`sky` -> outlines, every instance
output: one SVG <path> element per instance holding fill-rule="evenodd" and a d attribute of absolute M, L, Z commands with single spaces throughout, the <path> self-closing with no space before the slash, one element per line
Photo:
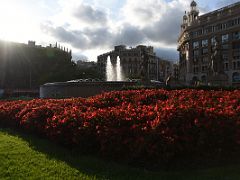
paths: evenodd
<path fill-rule="evenodd" d="M 184 12 L 189 10 L 190 6 L 191 0 L 0 0 L 1 4 L 0 9 L 0 39 L 9 41 L 26 43 L 30 40 L 36 41 L 36 44 L 46 46 L 57 42 L 62 46 L 73 50 L 73 60 L 83 60 L 96 61 L 98 55 L 113 50 L 116 45 L 124 44 L 128 47 L 134 47 L 140 44 L 149 46 L 153 46 L 155 51 L 159 57 L 175 61 L 178 60 L 177 43 L 177 39 L 180 32 L 180 26 Z M 195 0 L 202 15 L 203 14 L 222 7 L 240 1 L 236 0 Z"/>

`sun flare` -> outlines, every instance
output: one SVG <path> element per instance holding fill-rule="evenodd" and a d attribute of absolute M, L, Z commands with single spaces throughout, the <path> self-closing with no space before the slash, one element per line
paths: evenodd
<path fill-rule="evenodd" d="M 6 2 L 2 3 L 1 1 L 0 14 L 0 26 L 1 24 L 0 33 L 0 39 L 4 40 L 20 42 L 25 41 L 29 39 L 34 38 L 37 32 L 36 25 L 36 24 L 33 20 L 33 18 L 29 12 L 18 4 L 11 2 Z"/>

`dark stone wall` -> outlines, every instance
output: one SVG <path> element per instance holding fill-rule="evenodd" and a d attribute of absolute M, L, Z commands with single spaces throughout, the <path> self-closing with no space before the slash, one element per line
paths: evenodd
<path fill-rule="evenodd" d="M 40 87 L 40 98 L 61 98 L 80 97 L 88 97 L 96 95 L 101 93 L 106 92 L 117 90 L 121 90 L 125 87 L 128 87 L 133 86 L 139 84 L 136 82 L 117 82 L 113 81 L 115 82 L 83 82 L 77 83 L 73 82 L 73 83 L 68 82 L 50 83 L 45 84 Z"/>

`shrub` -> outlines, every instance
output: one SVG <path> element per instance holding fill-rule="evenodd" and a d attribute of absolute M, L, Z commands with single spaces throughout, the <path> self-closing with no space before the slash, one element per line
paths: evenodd
<path fill-rule="evenodd" d="M 239 150 L 240 138 L 240 90 L 228 91 L 212 91 L 188 89 L 180 90 L 152 90 L 134 90 L 110 92 L 86 99 L 81 98 L 56 100 L 51 99 L 47 100 L 37 99 L 29 101 L 13 101 L 9 102 L 5 101 L 0 102 L 0 122 L 6 126 L 21 128 L 27 131 L 36 133 L 58 143 L 71 147 L 78 147 L 83 150 L 100 154 L 107 157 L 146 164 L 156 163 L 160 164 L 169 162 L 180 157 L 190 158 L 200 156 L 207 156 L 222 155 L 235 150 Z"/>

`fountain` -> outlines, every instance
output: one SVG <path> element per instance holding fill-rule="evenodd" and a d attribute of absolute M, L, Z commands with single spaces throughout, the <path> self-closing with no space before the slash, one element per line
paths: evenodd
<path fill-rule="evenodd" d="M 58 98 L 79 97 L 87 97 L 102 93 L 103 92 L 119 90 L 123 89 L 125 87 L 133 86 L 137 84 L 136 82 L 132 82 L 124 81 L 124 76 L 119 56 L 115 57 L 117 58 L 112 60 L 111 59 L 109 55 L 106 60 L 106 81 L 96 82 L 63 82 L 47 83 L 41 86 L 40 89 L 40 98 Z"/>
<path fill-rule="evenodd" d="M 111 56 L 108 56 L 106 66 L 106 80 L 109 81 L 124 81 L 125 77 L 124 79 L 124 74 L 123 74 L 121 65 L 120 58 L 121 57 L 117 56 L 116 60 L 117 61 L 112 63 L 110 57 Z"/>
<path fill-rule="evenodd" d="M 96 82 L 63 82 L 47 83 L 41 86 L 40 87 L 40 98 L 60 98 L 81 97 L 87 97 L 92 96 L 105 92 L 111 91 L 122 90 L 123 88 L 135 86 L 139 86 L 139 82 L 133 82 L 125 81 L 124 82 L 125 78 L 121 64 L 121 61 L 119 56 L 112 58 L 109 55 L 106 59 L 106 81 Z M 143 73 L 147 73 L 144 70 Z M 152 85 L 148 83 L 147 85 Z"/>
<path fill-rule="evenodd" d="M 109 81 L 114 81 L 115 80 L 115 76 L 113 64 L 111 62 L 110 57 L 109 55 L 107 59 L 106 70 L 106 80 Z"/>
<path fill-rule="evenodd" d="M 117 72 L 117 81 L 124 81 L 125 79 L 122 69 L 122 68 L 119 56 L 117 56 L 116 70 Z"/>

